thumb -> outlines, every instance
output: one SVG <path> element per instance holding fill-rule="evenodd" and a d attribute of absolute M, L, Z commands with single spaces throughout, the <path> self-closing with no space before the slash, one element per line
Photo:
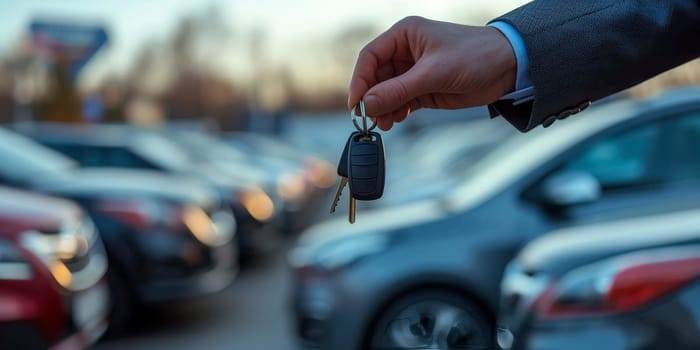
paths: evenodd
<path fill-rule="evenodd" d="M 368 90 L 363 99 L 366 108 L 367 114 L 377 116 L 386 114 L 395 111 L 408 103 L 417 97 L 427 93 L 429 89 L 426 83 L 426 75 L 420 67 L 414 66 L 405 73 L 379 83 Z"/>

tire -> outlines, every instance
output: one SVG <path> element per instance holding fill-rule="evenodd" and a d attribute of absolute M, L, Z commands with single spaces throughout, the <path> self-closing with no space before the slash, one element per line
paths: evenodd
<path fill-rule="evenodd" d="M 127 330 L 133 315 L 136 305 L 132 290 L 129 286 L 127 278 L 117 269 L 110 269 L 107 274 L 107 280 L 111 296 L 109 310 L 109 322 L 108 327 L 105 333 L 105 338 L 113 338 L 122 334 Z"/>
<path fill-rule="evenodd" d="M 44 336 L 32 322 L 26 321 L 0 322 L 0 348 L 5 349 L 39 350 L 44 350 L 49 347 L 49 343 Z"/>
<path fill-rule="evenodd" d="M 436 289 L 413 292 L 400 298 L 385 308 L 377 318 L 368 335 L 365 349 L 379 350 L 392 349 L 469 349 L 473 350 L 488 349 L 493 349 L 494 337 L 494 328 L 490 317 L 476 304 L 465 296 L 453 292 Z"/>

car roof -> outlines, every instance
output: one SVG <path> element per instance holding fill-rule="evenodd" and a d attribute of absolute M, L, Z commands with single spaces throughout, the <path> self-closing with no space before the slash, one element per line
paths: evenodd
<path fill-rule="evenodd" d="M 13 129 L 28 136 L 43 142 L 67 142 L 77 144 L 108 146 L 122 146 L 131 144 L 133 140 L 141 135 L 145 131 L 133 126 L 118 124 L 72 124 L 39 122 L 23 122 L 13 124 Z"/>

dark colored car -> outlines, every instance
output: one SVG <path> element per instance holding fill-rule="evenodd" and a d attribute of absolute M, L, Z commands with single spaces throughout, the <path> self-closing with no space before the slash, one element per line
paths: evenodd
<path fill-rule="evenodd" d="M 700 244 L 700 209 L 693 209 L 558 230 L 534 240 L 507 266 L 502 285 L 502 301 L 499 320 L 499 345 L 504 349 L 594 349 L 605 350 L 700 349 Z"/>
<path fill-rule="evenodd" d="M 273 224 L 280 205 L 271 194 L 270 190 L 266 191 L 252 183 L 250 179 L 220 171 L 214 164 L 194 162 L 188 150 L 180 144 L 161 134 L 150 130 L 118 124 L 108 125 L 76 125 L 40 123 L 16 124 L 15 130 L 75 160 L 83 167 L 115 167 L 147 170 L 196 179 L 216 188 L 233 210 L 238 224 L 237 240 L 243 257 L 251 257 L 259 253 L 268 251 L 279 243 Z"/>
<path fill-rule="evenodd" d="M 84 349 L 96 341 L 106 329 L 109 294 L 105 279 L 108 261 L 98 234 L 91 220 L 77 205 L 66 200 L 0 187 L 0 349 L 41 350 Z"/>
<path fill-rule="evenodd" d="M 697 89 L 674 91 L 650 101 L 628 101 L 607 104 L 551 128 L 513 135 L 461 174 L 463 180 L 446 197 L 368 212 L 358 211 L 356 225 L 349 225 L 343 217 L 308 229 L 290 255 L 295 277 L 294 306 L 299 335 L 306 346 L 326 349 L 443 348 L 492 348 L 495 335 L 500 283 L 504 267 L 527 241 L 556 229 L 655 213 L 672 208 L 679 210 L 700 206 L 700 164 L 697 157 L 700 151 L 700 94 Z"/>
<path fill-rule="evenodd" d="M 223 205 L 217 193 L 206 186 L 188 180 L 153 172 L 124 169 L 81 169 L 71 160 L 22 136 L 0 128 L 0 184 L 27 188 L 71 199 L 80 204 L 96 224 L 106 248 L 110 263 L 108 279 L 112 294 L 110 329 L 116 332 L 125 326 L 129 318 L 132 304 L 139 302 L 147 303 L 160 302 L 219 291 L 231 283 L 237 272 L 237 247 L 235 242 L 236 222 L 230 209 Z"/>
<path fill-rule="evenodd" d="M 281 229 L 288 231 L 296 231 L 307 226 L 318 209 L 318 196 L 335 183 L 337 175 L 334 166 L 316 157 L 293 150 L 291 146 L 267 137 L 250 133 L 236 133 L 229 135 L 231 142 L 226 141 L 211 134 L 181 127 L 172 127 L 167 130 L 167 134 L 190 150 L 195 162 L 212 164 L 233 176 L 245 177 L 250 181 L 259 182 L 263 188 L 274 189 L 279 197 L 281 216 Z M 324 207 L 328 204 L 324 202 Z"/>

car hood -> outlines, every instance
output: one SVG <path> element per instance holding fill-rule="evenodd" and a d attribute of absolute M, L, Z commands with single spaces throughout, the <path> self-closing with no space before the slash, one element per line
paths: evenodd
<path fill-rule="evenodd" d="M 351 236 L 396 230 L 425 223 L 443 217 L 445 214 L 437 200 L 425 200 L 397 207 L 375 209 L 371 211 L 358 213 L 356 224 L 350 224 L 344 215 L 338 218 L 325 221 L 315 225 L 306 230 L 300 237 L 298 241 L 298 245 L 309 245 L 322 244 L 334 240 L 345 238 Z"/>
<path fill-rule="evenodd" d="M 598 223 L 590 225 L 557 230 L 540 237 L 527 245 L 515 259 L 527 272 L 536 273 L 556 274 L 615 255 L 642 249 L 668 246 L 693 242 L 700 242 L 700 209 L 679 212 L 632 218 L 611 222 Z"/>
<path fill-rule="evenodd" d="M 399 181 L 391 182 L 387 182 L 384 195 L 381 199 L 372 203 L 382 207 L 390 207 L 412 202 L 435 199 L 442 197 L 459 184 L 459 179 L 454 176 L 441 175 L 443 176 L 420 173 L 418 175 L 408 176 L 397 179 Z"/>
<path fill-rule="evenodd" d="M 240 187 L 250 186 L 259 186 L 265 183 L 274 183 L 275 179 L 272 174 L 252 165 L 243 162 L 221 161 L 213 164 L 223 175 L 224 173 L 227 178 L 226 179 L 222 178 L 217 181 L 222 182 L 229 183 L 233 182 Z"/>
<path fill-rule="evenodd" d="M 158 197 L 171 200 L 195 203 L 208 206 L 218 200 L 216 192 L 211 188 L 200 181 L 189 177 L 165 175 L 157 172 L 115 168 L 85 168 L 67 172 L 62 176 L 49 179 L 44 178 L 35 179 L 34 183 L 37 188 L 50 193 L 72 196 L 109 195 L 144 195 Z"/>
<path fill-rule="evenodd" d="M 46 230 L 53 232 L 59 229 L 62 224 L 71 220 L 79 220 L 83 211 L 75 204 L 67 200 L 52 197 L 26 191 L 21 191 L 4 187 L 0 187 L 0 234 L 4 235 L 18 233 L 25 230 L 32 229 Z"/>

